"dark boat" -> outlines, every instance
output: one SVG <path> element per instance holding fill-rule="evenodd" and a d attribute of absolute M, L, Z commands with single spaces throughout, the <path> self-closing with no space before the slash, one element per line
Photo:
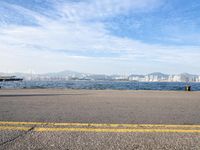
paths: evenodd
<path fill-rule="evenodd" d="M 23 79 L 21 78 L 17 78 L 14 76 L 0 76 L 0 82 L 9 81 L 23 81 Z"/>

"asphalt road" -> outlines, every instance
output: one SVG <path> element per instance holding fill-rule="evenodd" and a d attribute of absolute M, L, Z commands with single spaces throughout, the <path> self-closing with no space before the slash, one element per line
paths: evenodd
<path fill-rule="evenodd" d="M 145 149 L 189 149 L 200 150 L 200 92 L 179 92 L 157 91 L 115 91 L 107 90 L 103 91 L 79 90 L 37 90 L 0 90 L 0 149 L 89 149 Z M 146 127 L 141 126 L 131 127 L 127 126 L 123 127 L 113 126 L 109 124 L 128 124 L 135 125 L 147 124 L 150 125 Z M 76 123 L 73 125 L 63 125 L 55 126 L 49 123 Z M 155 126 L 159 124 L 164 127 Z M 172 127 L 167 125 L 178 125 Z M 188 125 L 186 129 L 184 125 Z M 26 122 L 23 124 L 19 123 Z"/>

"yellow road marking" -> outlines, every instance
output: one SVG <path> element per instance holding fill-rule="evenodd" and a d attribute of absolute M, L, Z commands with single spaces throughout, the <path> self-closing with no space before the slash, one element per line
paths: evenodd
<path fill-rule="evenodd" d="M 122 133 L 135 133 L 140 132 L 147 133 L 145 132 L 154 133 L 200 133 L 200 130 L 188 130 L 170 129 L 121 129 L 115 128 L 117 129 L 110 128 L 104 129 L 106 128 L 101 129 L 101 128 L 68 128 L 48 128 L 40 127 L 36 127 L 31 131 L 40 132 L 100 132 L 105 132 Z M 27 127 L 23 127 L 5 126 L 0 126 L 0 131 L 3 130 L 10 130 L 23 131 L 27 131 L 31 129 L 32 128 Z"/>
<path fill-rule="evenodd" d="M 200 133 L 200 130 L 183 130 L 167 129 L 104 129 L 106 128 L 102 129 L 86 128 L 35 128 L 34 131 L 41 132 L 59 132 L 57 131 L 66 132 L 104 132 L 121 133 L 129 133 L 144 132 L 142 133 L 149 132 L 166 133 L 171 133 L 169 132 L 174 133 Z"/>
<path fill-rule="evenodd" d="M 157 127 L 164 128 L 200 128 L 200 125 L 173 125 L 157 124 L 102 124 L 86 123 L 56 123 L 40 122 L 12 122 L 4 121 L 0 121 L 0 125 L 44 125 L 61 126 L 75 126 L 92 127 L 121 127 L 138 128 L 159 128 Z"/>
<path fill-rule="evenodd" d="M 200 125 L 171 125 L 159 124 L 161 125 L 157 124 L 102 124 L 86 123 L 54 123 L 55 126 L 81 126 L 96 127 L 122 127 L 137 128 L 154 128 L 152 127 L 159 128 L 157 127 L 166 128 L 200 128 Z"/>

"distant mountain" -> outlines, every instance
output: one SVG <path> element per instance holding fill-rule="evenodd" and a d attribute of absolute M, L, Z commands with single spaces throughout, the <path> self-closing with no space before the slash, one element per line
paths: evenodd
<path fill-rule="evenodd" d="M 129 77 L 142 77 L 140 78 L 145 77 L 145 75 L 141 75 L 131 74 L 133 75 L 129 75 Z"/>
<path fill-rule="evenodd" d="M 196 82 L 198 80 L 200 80 L 200 76 L 196 75 L 194 75 L 186 73 L 181 73 L 183 74 L 179 74 L 180 78 L 180 80 L 188 82 Z M 200 81 L 198 81 L 198 82 L 199 82 Z"/>
<path fill-rule="evenodd" d="M 164 74 L 160 72 L 154 72 L 147 75 L 166 75 L 168 74 Z"/>
<path fill-rule="evenodd" d="M 41 75 L 52 77 L 65 77 L 67 76 L 70 77 L 68 76 L 73 77 L 78 77 L 79 78 L 88 76 L 90 74 L 75 72 L 76 71 L 71 71 L 65 70 L 67 71 L 56 72 L 58 73 L 51 73 L 43 74 Z"/>
<path fill-rule="evenodd" d="M 178 75 L 188 77 L 194 76 L 192 77 L 197 77 L 199 75 L 195 75 L 187 73 L 182 73 Z"/>

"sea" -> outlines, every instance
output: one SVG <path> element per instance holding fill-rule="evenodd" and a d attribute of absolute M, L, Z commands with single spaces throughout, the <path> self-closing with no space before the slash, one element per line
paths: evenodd
<path fill-rule="evenodd" d="M 172 91 L 182 91 L 184 90 L 186 85 L 190 85 L 192 91 L 200 91 L 200 83 L 193 83 L 173 82 L 140 82 L 120 81 L 72 81 L 24 81 L 20 82 L 0 82 L 0 85 L 1 89 L 51 89 L 53 88 L 58 89 L 78 89 L 97 90 L 109 90 L 107 89 L 116 90 L 153 90 Z"/>

